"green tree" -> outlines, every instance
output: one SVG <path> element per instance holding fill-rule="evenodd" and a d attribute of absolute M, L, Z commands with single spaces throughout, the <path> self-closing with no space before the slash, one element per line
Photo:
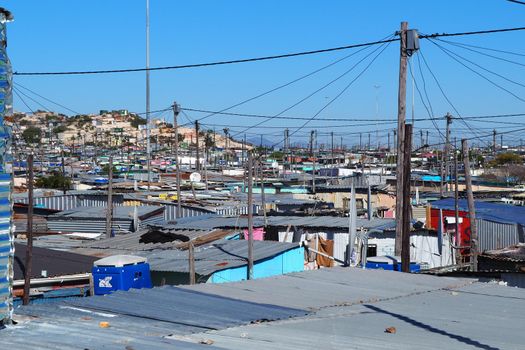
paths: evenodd
<path fill-rule="evenodd" d="M 23 131 L 22 136 L 25 141 L 27 144 L 31 144 L 40 143 L 42 132 L 40 128 L 32 126 L 29 127 Z"/>
<path fill-rule="evenodd" d="M 492 166 L 498 166 L 510 164 L 522 164 L 523 162 L 523 158 L 519 155 L 515 153 L 509 152 L 505 152 L 507 153 L 502 153 L 498 154 L 494 160 L 490 162 L 491 167 Z"/>
<path fill-rule="evenodd" d="M 53 128 L 53 133 L 56 134 L 62 133 L 66 131 L 67 129 L 68 128 L 64 125 L 60 125 Z"/>
<path fill-rule="evenodd" d="M 109 174 L 109 164 L 106 164 L 102 167 L 101 172 L 103 174 Z M 113 174 L 117 173 L 118 171 L 116 167 L 117 166 L 113 166 L 113 171 L 112 169 Z"/>
<path fill-rule="evenodd" d="M 138 125 L 144 125 L 146 124 L 146 120 L 145 119 L 140 117 L 140 116 L 135 115 L 133 116 L 132 117 L 130 123 L 132 127 L 137 128 L 140 126 Z"/>
<path fill-rule="evenodd" d="M 71 189 L 71 179 L 64 177 L 61 173 L 57 172 L 53 172 L 53 173 L 47 176 L 42 177 L 38 178 L 35 182 L 36 187 L 42 188 L 55 189 Z"/>

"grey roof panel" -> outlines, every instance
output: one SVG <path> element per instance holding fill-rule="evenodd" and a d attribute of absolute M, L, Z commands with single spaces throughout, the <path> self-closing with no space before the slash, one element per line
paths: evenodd
<path fill-rule="evenodd" d="M 247 265 L 248 249 L 247 241 L 243 240 L 221 240 L 212 244 L 199 247 L 195 249 L 195 265 L 196 273 L 200 275 L 207 276 L 217 271 L 240 266 Z M 188 272 L 188 251 L 155 251 L 141 254 L 147 258 L 153 272 L 154 271 Z M 266 241 L 254 241 L 254 261 L 257 261 L 269 258 L 298 247 L 298 244 L 285 243 Z"/>
<path fill-rule="evenodd" d="M 245 349 L 247 338 L 251 348 L 264 349 L 279 349 L 297 350 L 309 348 L 372 349 L 499 349 L 523 349 L 523 325 L 525 321 L 523 311 L 524 289 L 501 286 L 493 283 L 474 283 L 474 284 L 448 290 L 437 289 L 427 293 L 408 294 L 403 297 L 347 306 L 333 307 L 320 310 L 316 313 L 302 318 L 286 321 L 244 326 L 206 333 L 206 337 L 213 340 L 216 346 L 229 349 Z M 385 333 L 387 327 L 395 327 L 395 334 Z"/>
<path fill-rule="evenodd" d="M 260 320 L 276 320 L 307 314 L 304 310 L 295 309 L 272 305 L 263 305 L 204 293 L 171 286 L 164 286 L 151 289 L 133 289 L 126 292 L 117 292 L 109 295 L 78 299 L 67 302 L 64 304 L 96 311 L 114 313 L 172 323 L 175 330 L 178 326 L 199 328 L 203 330 L 224 328 Z"/>
<path fill-rule="evenodd" d="M 307 228 L 326 228 L 342 230 L 347 230 L 349 225 L 349 219 L 345 217 L 319 216 L 270 216 L 267 218 L 269 226 L 287 227 L 289 225 Z M 175 224 L 165 225 L 165 227 L 196 229 L 229 228 L 247 228 L 247 217 L 225 217 L 204 215 L 197 217 L 179 219 Z M 374 229 L 379 230 L 395 228 L 395 219 L 390 219 L 374 218 L 370 220 L 358 218 L 357 223 L 357 228 L 362 227 L 366 229 Z M 254 219 L 254 226 L 259 227 L 264 225 L 263 217 L 256 216 Z"/>

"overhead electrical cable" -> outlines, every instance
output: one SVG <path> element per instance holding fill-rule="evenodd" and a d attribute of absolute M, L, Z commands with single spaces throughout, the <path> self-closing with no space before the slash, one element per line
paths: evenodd
<path fill-rule="evenodd" d="M 250 58 L 211 62 L 180 65 L 145 68 L 114 69 L 102 70 L 88 70 L 66 71 L 44 72 L 19 72 L 15 71 L 12 75 L 21 76 L 34 76 L 57 75 L 78 75 L 101 74 L 137 72 L 150 71 L 171 70 L 204 67 L 233 64 L 263 61 L 303 56 L 344 50 L 361 47 L 393 42 L 399 40 L 399 38 L 391 38 L 393 39 L 382 40 L 350 45 L 307 51 L 298 52 L 275 55 Z M 525 27 L 516 27 L 512 28 L 494 29 L 464 32 L 450 33 L 438 33 L 420 36 L 421 39 L 425 39 L 441 37 L 447 37 L 477 35 L 519 31 L 525 30 Z"/>

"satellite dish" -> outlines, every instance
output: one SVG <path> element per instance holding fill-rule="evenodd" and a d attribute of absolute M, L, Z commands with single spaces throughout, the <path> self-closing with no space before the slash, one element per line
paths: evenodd
<path fill-rule="evenodd" d="M 192 173 L 191 173 L 189 178 L 191 182 L 200 182 L 201 180 L 201 175 L 199 173 L 195 172 L 194 172 Z"/>

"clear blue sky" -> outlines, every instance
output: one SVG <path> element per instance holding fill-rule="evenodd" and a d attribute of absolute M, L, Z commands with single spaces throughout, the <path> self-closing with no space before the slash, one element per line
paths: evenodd
<path fill-rule="evenodd" d="M 175 65 L 260 56 L 332 47 L 376 40 L 394 33 L 403 19 L 423 33 L 452 32 L 524 26 L 525 7 L 504 0 L 378 1 L 184 1 L 151 0 L 151 66 Z M 32 1 L 4 0 L 2 5 L 13 12 L 16 20 L 9 25 L 9 53 L 15 71 L 48 71 L 87 70 L 143 67 L 145 63 L 145 0 L 74 0 Z M 224 108 L 310 72 L 352 52 L 340 51 L 325 54 L 254 63 L 151 73 L 152 110 L 165 108 L 175 100 L 186 107 L 216 110 Z M 47 77 L 15 77 L 15 82 L 82 113 L 93 113 L 101 109 L 125 108 L 137 112 L 145 111 L 145 72 L 107 75 Z M 422 40 L 422 51 L 449 97 L 463 116 L 525 112 L 525 103 L 494 87 L 448 57 L 427 40 Z M 318 117 L 375 118 L 377 97 L 380 118 L 395 118 L 397 111 L 397 84 L 399 46 L 397 42 L 391 44 L 370 68 L 336 101 Z M 233 110 L 239 112 L 274 114 L 291 105 L 351 67 L 361 56 L 347 60 L 298 83 Z M 464 37 L 451 39 L 459 42 L 524 53 L 525 32 L 518 32 Z M 286 115 L 310 117 L 344 88 L 365 65 L 291 110 Z M 524 67 L 499 61 L 451 46 L 446 47 L 489 69 L 525 84 Z M 310 125 L 335 126 L 318 130 L 325 132 L 333 131 L 348 144 L 357 142 L 353 132 L 379 131 L 381 142 L 386 143 L 385 129 L 394 129 L 394 124 L 379 123 L 373 126 L 347 126 L 350 122 L 327 123 L 313 120 Z M 429 95 L 435 115 L 441 116 L 452 109 L 443 98 L 428 71 L 424 71 Z M 262 125 L 278 127 L 273 129 L 251 129 L 250 133 L 265 133 L 267 139 L 275 140 L 284 127 L 297 127 L 303 122 L 272 120 Z M 249 126 L 261 120 L 238 117 L 214 116 L 204 123 L 220 125 Z M 488 133 L 494 127 L 509 130 L 510 125 L 470 122 L 480 134 Z M 525 98 L 523 87 L 484 73 L 519 96 Z M 427 113 L 416 94 L 415 118 L 428 117 Z M 431 142 L 439 140 L 430 122 L 419 122 L 415 127 L 431 129 Z M 463 124 L 455 122 L 454 136 L 470 135 Z M 292 142 L 305 140 L 304 135 L 310 130 L 309 126 L 292 137 Z M 498 56 L 525 63 L 525 57 L 493 53 Z M 409 80 L 407 119 L 411 116 L 411 84 Z M 28 109 L 15 97 L 15 110 Z M 519 140 L 520 134 L 508 134 L 505 140 Z M 40 107 L 26 98 L 33 110 Z M 203 115 L 188 113 L 193 120 Z M 521 122 L 522 117 L 507 120 Z M 71 112 L 55 108 L 66 115 Z M 233 133 L 241 128 L 231 127 Z M 162 117 L 172 118 L 169 112 Z M 39 100 L 51 108 L 52 104 Z"/>

